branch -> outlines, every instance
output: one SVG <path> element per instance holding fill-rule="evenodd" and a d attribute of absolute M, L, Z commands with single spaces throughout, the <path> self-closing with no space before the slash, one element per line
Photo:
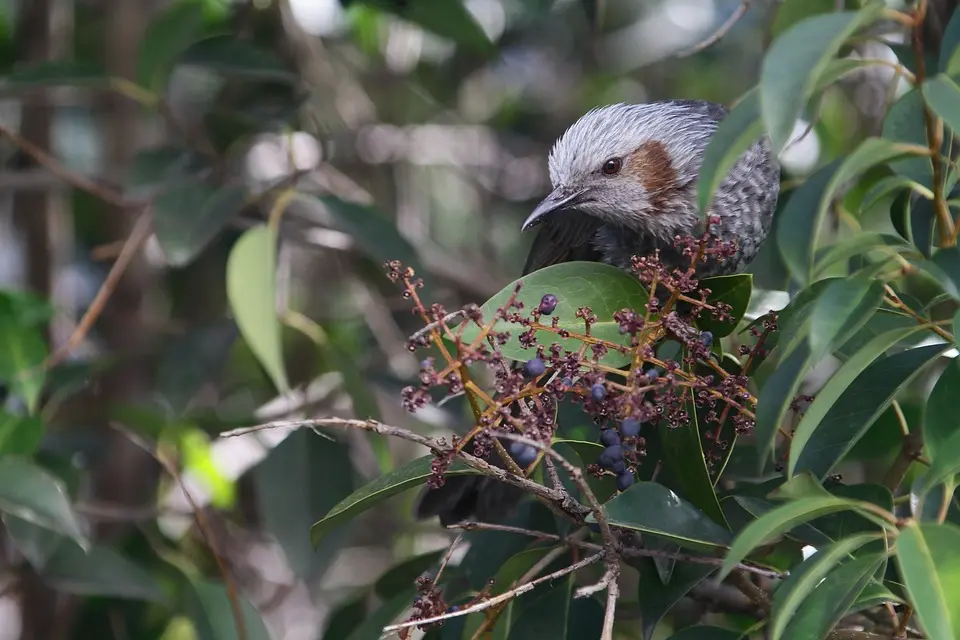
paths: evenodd
<path fill-rule="evenodd" d="M 728 34 L 728 33 L 743 17 L 749 9 L 752 0 L 741 0 L 740 4 L 731 16 L 710 35 L 705 39 L 691 47 L 676 54 L 676 57 L 682 58 L 693 55 L 717 43 Z"/>

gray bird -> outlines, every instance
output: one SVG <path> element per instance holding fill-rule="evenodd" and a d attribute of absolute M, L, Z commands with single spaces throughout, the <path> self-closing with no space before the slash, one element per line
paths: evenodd
<path fill-rule="evenodd" d="M 618 104 L 591 110 L 574 123 L 556 142 L 549 156 L 549 172 L 553 190 L 534 210 L 522 225 L 522 230 L 540 227 L 522 273 L 526 274 L 554 264 L 571 261 L 600 261 L 629 271 L 632 257 L 649 255 L 659 248 L 662 262 L 669 267 L 686 267 L 687 261 L 674 246 L 674 237 L 695 235 L 699 222 L 696 185 L 707 144 L 728 110 L 718 104 L 696 100 L 673 100 L 632 105 Z M 770 229 L 779 194 L 780 168 L 765 136 L 743 153 L 718 187 L 708 213 L 721 221 L 710 229 L 720 239 L 737 242 L 737 253 L 725 262 L 707 260 L 697 268 L 701 277 L 740 272 L 755 256 Z M 474 517 L 482 522 L 501 518 L 514 506 L 523 493 L 510 486 L 483 476 L 449 477 L 443 487 L 424 492 L 415 510 L 418 519 L 438 515 L 444 525 Z M 488 460 L 503 466 L 495 453 Z"/>

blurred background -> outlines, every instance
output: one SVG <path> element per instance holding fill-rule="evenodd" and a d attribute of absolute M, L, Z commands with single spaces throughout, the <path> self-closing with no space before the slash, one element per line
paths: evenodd
<path fill-rule="evenodd" d="M 217 437 L 223 430 L 275 420 L 327 415 L 372 417 L 425 432 L 464 428 L 467 414 L 456 400 L 409 416 L 399 406 L 399 390 L 416 379 L 419 365 L 404 343 L 417 324 L 396 289 L 383 277 L 381 262 L 396 258 L 414 265 L 427 282 L 424 297 L 454 309 L 467 302 L 481 303 L 518 276 L 530 241 L 519 225 L 549 187 L 545 158 L 553 141 L 587 109 L 608 103 L 696 97 L 730 105 L 757 81 L 762 54 L 772 37 L 805 15 L 843 7 L 834 0 L 789 3 L 737 0 L 5 0 L 0 3 L 0 66 L 5 74 L 0 105 L 0 291 L 29 292 L 53 305 L 42 331 L 49 352 L 64 356 L 48 375 L 40 414 L 46 431 L 37 459 L 66 481 L 82 524 L 103 550 L 96 562 L 71 555 L 9 517 L 0 570 L 0 639 L 231 637 L 209 633 L 231 623 L 229 608 L 197 607 L 174 574 L 223 593 L 221 574 L 186 500 L 145 443 L 169 445 L 238 590 L 257 608 L 276 639 L 347 638 L 348 621 L 395 592 L 382 578 L 397 563 L 444 549 L 451 538 L 434 522 L 411 522 L 412 491 L 392 499 L 311 548 L 308 528 L 351 490 L 423 452 L 414 447 L 356 433 L 338 433 L 336 441 L 278 429 L 236 438 Z M 878 66 L 846 76 L 796 128 L 797 141 L 783 154 L 785 189 L 875 131 L 888 103 L 904 90 L 889 67 Z M 280 218 L 275 293 L 269 287 L 270 263 L 253 264 L 227 287 L 230 249 L 245 230 L 267 221 L 277 189 L 293 184 L 318 198 L 295 198 Z M 290 388 L 281 394 L 232 321 L 241 305 L 270 305 L 273 292 L 283 321 L 283 360 Z M 765 309 L 786 302 L 787 278 L 774 249 L 768 247 L 752 266 Z M 849 55 L 893 59 L 892 48 L 872 42 Z M 25 409 L 11 395 L 4 411 L 19 416 Z M 93 308 L 96 322 L 81 322 Z"/>

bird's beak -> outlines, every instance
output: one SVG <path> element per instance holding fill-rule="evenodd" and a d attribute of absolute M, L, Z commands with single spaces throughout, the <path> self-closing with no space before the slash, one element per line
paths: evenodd
<path fill-rule="evenodd" d="M 521 231 L 525 231 L 533 227 L 542 222 L 544 217 L 553 212 L 563 209 L 572 207 L 580 202 L 587 189 L 580 189 L 572 190 L 568 188 L 558 187 L 536 206 L 534 210 L 525 221 L 522 226 Z"/>

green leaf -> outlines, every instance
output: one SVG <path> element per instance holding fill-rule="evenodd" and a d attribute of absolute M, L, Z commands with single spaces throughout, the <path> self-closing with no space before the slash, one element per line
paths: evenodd
<path fill-rule="evenodd" d="M 60 534 L 7 513 L 1 515 L 3 524 L 15 547 L 37 572 L 41 571 L 48 560 L 63 542 L 65 538 Z"/>
<path fill-rule="evenodd" d="M 785 640 L 808 640 L 814 638 L 824 638 L 848 611 L 886 560 L 886 553 L 866 555 L 847 561 L 827 576 L 802 603 L 781 637 Z"/>
<path fill-rule="evenodd" d="M 194 581 L 187 600 L 189 614 L 194 624 L 198 640 L 236 640 L 238 636 L 236 621 L 227 591 L 223 585 L 210 581 Z M 256 608 L 242 595 L 237 594 L 246 633 L 247 640 L 271 640 L 262 618 Z"/>
<path fill-rule="evenodd" d="M 911 89 L 892 104 L 884 118 L 882 128 L 882 137 L 895 142 L 920 145 L 927 145 L 927 141 L 924 114 L 925 103 L 922 94 L 916 89 Z M 932 164 L 929 157 L 911 157 L 894 161 L 889 164 L 895 172 L 927 187 L 932 186 Z"/>
<path fill-rule="evenodd" d="M 190 264 L 240 210 L 245 202 L 245 191 L 239 186 L 226 186 L 217 188 L 201 183 L 184 183 L 163 193 L 154 200 L 154 222 L 157 239 L 170 265 L 176 267 L 182 267 Z"/>
<path fill-rule="evenodd" d="M 760 115 L 760 101 L 758 88 L 753 88 L 742 96 L 740 100 L 720 123 L 711 137 L 704 154 L 697 185 L 698 206 L 701 213 L 707 211 L 716 190 L 739 158 L 764 133 Z"/>
<path fill-rule="evenodd" d="M 201 2 L 183 1 L 173 3 L 155 17 L 148 26 L 140 46 L 136 78 L 140 85 L 155 92 L 162 92 L 177 57 L 195 40 L 201 35 L 203 28 L 203 6 Z"/>
<path fill-rule="evenodd" d="M 731 306 L 730 319 L 721 321 L 716 320 L 706 312 L 699 317 L 696 324 L 702 329 L 711 331 L 717 339 L 731 334 L 736 328 L 748 308 L 753 286 L 753 279 L 751 274 L 735 274 L 702 279 L 700 283 L 701 287 L 709 289 L 711 293 L 707 299 L 707 303 L 723 302 Z"/>
<path fill-rule="evenodd" d="M 660 580 L 654 563 L 651 558 L 640 558 L 634 565 L 639 569 L 638 602 L 641 614 L 643 640 L 651 640 L 659 622 L 683 597 L 715 571 L 717 567 L 704 564 L 679 562 L 675 567 L 668 584 L 663 584 Z"/>
<path fill-rule="evenodd" d="M 539 597 L 535 598 L 531 603 L 523 607 L 510 629 L 509 638 L 516 640 L 525 640 L 529 638 L 548 638 L 562 640 L 573 637 L 568 635 L 568 620 L 572 599 L 572 593 L 574 576 L 570 575 L 561 580 L 558 584 Z M 599 626 L 596 631 L 600 631 Z"/>
<path fill-rule="evenodd" d="M 8 316 L 15 324 L 33 326 L 46 324 L 53 318 L 55 311 L 49 299 L 40 296 L 30 291 L 6 290 L 0 290 L 0 316 Z"/>
<path fill-rule="evenodd" d="M 940 74 L 926 81 L 923 85 L 923 96 L 928 104 L 943 120 L 948 127 L 955 132 L 960 131 L 960 87 L 950 77 Z"/>
<path fill-rule="evenodd" d="M 811 362 L 810 351 L 806 343 L 802 343 L 785 358 L 767 379 L 758 397 L 754 433 L 757 449 L 758 463 L 762 465 L 774 447 L 777 433 L 791 404 L 798 393 L 803 377 Z"/>
<path fill-rule="evenodd" d="M 901 530 L 897 540 L 896 554 L 899 568 L 916 615 L 927 638 L 960 638 L 960 529 L 954 525 L 911 522 Z"/>
<path fill-rule="evenodd" d="M 838 344 L 838 338 L 845 338 L 864 325 L 882 303 L 884 296 L 883 281 L 858 276 L 848 279 L 840 279 L 831 283 L 818 298 L 813 308 L 809 335 L 811 352 L 815 354 L 826 353 Z"/>
<path fill-rule="evenodd" d="M 802 284 L 812 280 L 819 229 L 830 205 L 840 187 L 869 168 L 906 155 L 916 154 L 917 148 L 881 138 L 868 138 L 842 161 L 836 161 L 820 169 L 803 184 L 790 199 L 780 217 L 777 230 L 777 242 L 785 264 L 792 277 Z M 797 242 L 797 238 L 809 238 L 810 242 Z"/>
<path fill-rule="evenodd" d="M 960 48 L 960 15 L 954 11 L 944 31 L 940 47 L 940 55 L 938 67 L 939 71 L 947 74 L 953 76 L 960 72 L 960 56 L 957 55 Z"/>
<path fill-rule="evenodd" d="M 925 474 L 920 490 L 922 493 L 957 472 L 960 467 L 960 428 L 954 403 L 956 399 L 955 395 L 960 389 L 960 364 L 952 358 L 942 372 L 928 399 L 924 416 L 923 431 L 924 447 L 930 459 L 930 467 Z"/>
<path fill-rule="evenodd" d="M 16 416 L 0 411 L 0 455 L 18 455 L 29 456 L 33 454 L 39 446 L 44 436 L 44 426 L 42 420 L 35 416 Z"/>
<path fill-rule="evenodd" d="M 570 262 L 547 267 L 527 275 L 508 285 L 482 305 L 483 321 L 488 323 L 495 318 L 496 309 L 505 305 L 515 290 L 517 282 L 524 283 L 516 299 L 524 305 L 522 314 L 538 306 L 542 296 L 549 293 L 558 297 L 557 308 L 549 319 L 544 319 L 545 325 L 557 318 L 559 328 L 583 334 L 584 330 L 583 320 L 576 317 L 577 308 L 588 305 L 599 320 L 591 326 L 591 336 L 628 347 L 630 340 L 629 334 L 621 334 L 618 323 L 613 320 L 613 314 L 621 309 L 628 308 L 644 314 L 648 296 L 638 279 L 613 266 L 598 263 Z M 533 357 L 534 351 L 520 346 L 519 335 L 526 330 L 523 326 L 498 319 L 494 327 L 494 331 L 510 331 L 510 338 L 500 349 L 507 359 L 523 361 Z M 582 343 L 574 338 L 561 339 L 555 333 L 542 330 L 537 335 L 538 341 L 548 345 L 556 341 L 565 349 L 576 352 Z M 599 361 L 607 366 L 618 367 L 630 362 L 630 355 L 611 350 Z M 463 341 L 469 344 L 479 335 L 480 329 L 472 321 L 463 332 Z"/>
<path fill-rule="evenodd" d="M 85 62 L 74 60 L 63 60 L 59 61 L 46 61 L 35 64 L 21 66 L 13 70 L 6 78 L 5 84 L 9 87 L 17 88 L 22 87 L 26 88 L 50 86 L 101 86 L 107 84 L 109 79 L 102 67 Z"/>
<path fill-rule="evenodd" d="M 952 295 L 956 291 L 960 291 L 960 248 L 954 246 L 938 249 L 932 257 L 932 262 L 941 269 L 944 274 L 948 277 L 949 281 L 954 286 L 950 287 L 946 282 L 942 281 L 939 283 L 946 293 Z"/>
<path fill-rule="evenodd" d="M 752 550 L 779 535 L 789 531 L 798 525 L 806 523 L 815 518 L 832 513 L 850 510 L 863 510 L 859 502 L 826 496 L 800 499 L 778 506 L 747 525 L 737 536 L 725 558 L 717 579 L 723 580 Z"/>
<path fill-rule="evenodd" d="M 814 276 L 820 275 L 830 266 L 858 255 L 872 253 L 890 256 L 899 255 L 912 255 L 916 258 L 923 256 L 901 237 L 894 234 L 859 232 L 821 250 L 818 254 L 813 272 Z M 897 177 L 894 179 L 910 181 L 905 178 Z"/>
<path fill-rule="evenodd" d="M 276 311 L 276 235 L 274 230 L 266 226 L 250 228 L 237 241 L 230 253 L 227 263 L 226 284 L 228 300 L 239 329 L 250 348 L 270 376 L 279 391 L 286 392 L 289 386 L 283 360 L 280 325 Z"/>
<path fill-rule="evenodd" d="M 760 85 L 761 113 L 775 153 L 782 151 L 789 139 L 795 124 L 814 88 L 816 81 L 847 39 L 860 29 L 878 19 L 885 5 L 879 2 L 871 2 L 857 12 L 837 12 L 817 15 L 797 23 L 773 42 L 763 61 Z"/>
<path fill-rule="evenodd" d="M 326 513 L 355 489 L 348 445 L 320 438 L 308 430 L 301 429 L 294 432 L 272 450 L 267 457 L 255 470 L 255 478 L 260 516 L 265 529 L 278 540 L 291 567 L 298 578 L 309 579 L 318 575 L 334 558 L 345 538 L 346 529 L 338 529 L 333 541 L 328 537 L 322 548 L 315 550 L 310 539 L 310 527 L 316 517 Z"/>
<path fill-rule="evenodd" d="M 163 398 L 165 406 L 177 417 L 182 416 L 188 409 L 191 402 L 203 386 L 211 381 L 223 367 L 229 356 L 238 334 L 236 323 L 227 317 L 193 328 L 174 339 L 162 350 L 156 373 L 155 392 Z"/>
<path fill-rule="evenodd" d="M 45 370 L 44 363 L 49 353 L 39 328 L 22 324 L 12 308 L 0 306 L 0 383 L 6 383 L 14 394 L 20 396 L 26 403 L 30 413 L 36 413 L 45 379 Z"/>
<path fill-rule="evenodd" d="M 725 628 L 715 626 L 701 625 L 696 625 L 685 628 L 670 636 L 668 640 L 744 640 L 749 637 L 749 634 L 735 631 Z"/>
<path fill-rule="evenodd" d="M 24 520 L 70 537 L 83 547 L 87 547 L 88 543 L 72 510 L 67 492 L 62 482 L 43 469 L 23 459 L 16 457 L 5 456 L 0 458 L 0 511 L 14 515 Z"/>
<path fill-rule="evenodd" d="M 888 349 L 891 341 L 898 336 L 892 332 L 877 338 L 856 357 L 847 362 L 821 391 L 808 409 L 795 433 L 790 453 L 790 468 L 792 473 L 808 470 L 818 477 L 824 478 L 854 446 L 894 398 L 897 392 L 911 381 L 947 349 L 950 345 L 938 344 L 914 348 L 877 359 L 885 343 Z M 854 380 L 844 387 L 843 382 L 855 376 Z M 844 374 L 842 378 L 836 378 L 840 371 Z M 875 358 L 867 364 L 872 353 Z"/>
<path fill-rule="evenodd" d="M 400 3 L 389 0 L 363 0 L 366 3 L 394 13 L 407 20 L 418 25 L 426 30 L 450 39 L 465 49 L 475 53 L 484 54 L 492 53 L 493 46 L 488 37 L 461 0 L 420 0 Z"/>
<path fill-rule="evenodd" d="M 322 640 L 339 640 L 346 637 L 355 629 L 361 625 L 367 616 L 367 594 L 363 593 L 359 596 L 336 608 L 329 616 Z M 409 589 L 409 584 L 404 586 Z"/>
<path fill-rule="evenodd" d="M 445 555 L 445 550 L 438 550 L 409 558 L 395 565 L 385 572 L 375 583 L 374 590 L 377 596 L 382 600 L 387 600 L 408 588 L 422 574 L 438 564 Z"/>
<path fill-rule="evenodd" d="M 96 596 L 147 601 L 162 604 L 167 604 L 167 597 L 154 575 L 108 546 L 96 544 L 87 552 L 74 544 L 64 542 L 46 562 L 41 573 L 42 580 L 56 590 L 82 596 Z"/>
<path fill-rule="evenodd" d="M 665 486 L 652 482 L 639 482 L 606 503 L 607 519 L 613 525 L 653 534 L 667 538 L 685 547 L 708 549 L 728 546 L 732 539 L 730 532 L 716 523 L 694 506 L 682 499 Z"/>
<path fill-rule="evenodd" d="M 686 411 L 690 417 L 690 423 L 673 428 L 664 419 L 658 423 L 657 428 L 660 437 L 664 464 L 667 469 L 674 470 L 670 475 L 682 496 L 714 521 L 722 526 L 726 527 L 726 522 L 714 489 L 714 484 L 709 472 L 703 450 L 695 405 L 690 393 L 685 394 L 684 401 Z"/>
<path fill-rule="evenodd" d="M 779 585 L 774 593 L 772 602 L 770 636 L 771 640 L 780 640 L 793 616 L 825 577 L 839 564 L 850 557 L 856 550 L 870 542 L 881 539 L 882 534 L 862 534 L 849 537 L 826 547 L 818 549 L 816 553 L 790 572 L 789 576 Z"/>
<path fill-rule="evenodd" d="M 311 527 L 311 542 L 315 546 L 336 526 L 390 497 L 415 486 L 422 484 L 431 476 L 432 455 L 427 455 L 410 462 L 385 475 L 380 476 L 343 499 L 327 512 L 325 516 Z M 447 477 L 478 473 L 456 460 L 445 473 Z"/>
<path fill-rule="evenodd" d="M 251 41 L 239 39 L 232 34 L 214 36 L 195 42 L 184 51 L 177 62 L 184 64 L 207 68 L 225 76 L 248 80 L 275 81 L 293 83 L 298 77 L 279 58 L 270 51 L 256 47 Z"/>
<path fill-rule="evenodd" d="M 380 605 L 380 607 L 368 615 L 363 623 L 355 629 L 346 640 L 370 640 L 381 637 L 383 628 L 393 623 L 410 607 L 416 594 L 416 590 L 412 586 Z"/>
<path fill-rule="evenodd" d="M 123 181 L 132 194 L 139 197 L 153 195 L 156 191 L 165 192 L 162 188 L 173 189 L 173 184 L 186 184 L 198 178 L 198 174 L 202 174 L 205 167 L 194 153 L 174 145 L 164 145 L 139 150 L 125 171 Z"/>

